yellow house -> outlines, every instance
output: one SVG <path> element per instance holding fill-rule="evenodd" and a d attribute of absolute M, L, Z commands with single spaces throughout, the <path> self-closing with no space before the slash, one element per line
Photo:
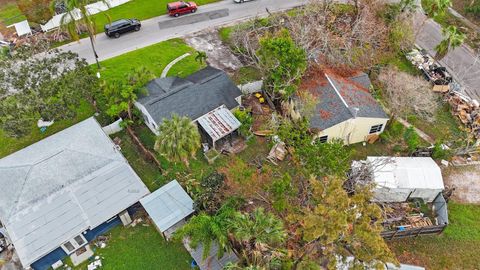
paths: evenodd
<path fill-rule="evenodd" d="M 317 130 L 316 138 L 321 142 L 326 142 L 335 139 L 339 139 L 343 140 L 345 144 L 351 144 L 366 141 L 369 136 L 375 135 L 379 135 L 384 129 L 389 117 L 371 94 L 369 90 L 371 85 L 368 75 L 364 73 L 359 73 L 349 77 L 344 77 L 332 72 L 321 73 L 306 79 L 301 88 L 310 92 L 317 100 L 315 112 L 310 121 L 310 126 L 312 130 Z"/>

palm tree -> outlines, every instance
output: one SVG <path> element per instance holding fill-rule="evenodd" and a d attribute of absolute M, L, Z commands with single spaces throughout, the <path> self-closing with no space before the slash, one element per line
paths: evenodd
<path fill-rule="evenodd" d="M 286 238 L 286 234 L 281 220 L 271 213 L 265 212 L 263 208 L 257 208 L 250 214 L 237 212 L 229 225 L 229 230 L 232 234 L 235 240 L 240 242 L 243 247 L 244 252 L 244 256 L 248 264 L 252 265 L 263 266 L 269 265 L 283 256 L 283 253 L 277 249 L 275 247 L 284 242 Z"/>
<path fill-rule="evenodd" d="M 202 255 L 203 259 L 207 258 L 213 245 L 216 244 L 219 246 L 218 258 L 223 257 L 224 253 L 231 250 L 231 246 L 229 240 L 229 236 L 227 228 L 235 209 L 228 207 L 222 207 L 216 215 L 212 216 L 205 213 L 200 213 L 199 215 L 192 217 L 188 223 L 176 231 L 174 235 L 174 239 L 179 240 L 186 238 L 188 238 L 190 246 L 195 249 L 200 244 L 204 245 Z"/>
<path fill-rule="evenodd" d="M 419 34 L 423 26 L 430 17 L 432 18 L 445 13 L 452 4 L 451 0 L 425 0 L 424 3 L 423 8 L 427 16 L 425 18 L 421 24 L 418 28 L 415 34 L 415 37 Z"/>
<path fill-rule="evenodd" d="M 195 61 L 199 62 L 201 64 L 205 63 L 208 57 L 206 53 L 202 51 L 198 51 L 196 52 L 197 54 L 195 58 Z"/>
<path fill-rule="evenodd" d="M 65 29 L 73 40 L 78 41 L 80 38 L 80 33 L 84 31 L 88 34 L 98 69 L 100 69 L 100 65 L 98 60 L 98 56 L 95 47 L 96 24 L 94 19 L 89 13 L 86 7 L 90 2 L 89 0 L 64 0 L 64 4 L 66 11 L 62 17 L 60 23 L 62 28 Z M 52 10 L 55 10 L 55 5 L 57 1 L 52 1 L 51 6 Z M 109 7 L 109 3 L 104 0 L 99 0 L 108 7 Z M 110 17 L 105 13 L 104 14 L 110 22 Z"/>
<path fill-rule="evenodd" d="M 155 150 L 166 157 L 170 161 L 176 162 L 179 161 L 183 161 L 187 167 L 189 166 L 188 159 L 190 157 L 194 157 L 201 144 L 200 139 L 200 135 L 196 126 L 189 117 L 181 117 L 175 114 L 173 114 L 171 119 L 164 119 L 159 128 L 160 133 L 156 140 L 155 146 Z"/>
<path fill-rule="evenodd" d="M 451 0 L 426 0 L 425 3 L 424 9 L 428 16 L 431 17 L 435 17 L 446 12 L 448 8 L 452 6 L 452 4 Z"/>
<path fill-rule="evenodd" d="M 436 53 L 435 57 L 438 61 L 439 60 L 446 56 L 446 54 L 450 51 L 463 44 L 464 41 L 466 37 L 466 35 L 458 31 L 458 29 L 454 26 L 449 26 L 446 28 L 442 29 L 442 33 L 444 37 L 444 39 L 435 47 Z"/>

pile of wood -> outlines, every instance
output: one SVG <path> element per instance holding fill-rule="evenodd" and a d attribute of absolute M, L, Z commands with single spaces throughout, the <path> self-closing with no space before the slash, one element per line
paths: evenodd
<path fill-rule="evenodd" d="M 424 217 L 420 215 L 413 215 L 406 217 L 406 218 L 410 224 L 409 225 L 414 228 L 419 227 L 432 226 L 433 224 L 429 217 Z"/>
<path fill-rule="evenodd" d="M 467 97 L 465 97 L 458 93 L 454 92 L 450 92 L 446 98 L 449 104 L 451 105 L 453 114 L 456 115 L 465 126 L 468 132 L 472 134 L 476 139 L 480 139 L 480 111 L 479 104 L 476 100 L 472 100 Z"/>
<path fill-rule="evenodd" d="M 406 202 L 404 203 L 385 203 L 380 205 L 383 211 L 384 219 L 383 226 L 388 230 L 397 230 L 401 228 L 404 229 L 432 226 L 434 225 L 430 218 L 425 215 L 425 213 L 422 213 L 418 207 L 412 206 L 412 204 Z"/>

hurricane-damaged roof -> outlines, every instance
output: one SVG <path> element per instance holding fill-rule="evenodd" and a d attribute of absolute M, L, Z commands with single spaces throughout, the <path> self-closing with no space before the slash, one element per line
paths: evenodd
<path fill-rule="evenodd" d="M 10 155 L 0 160 L 0 220 L 6 228 L 24 267 L 26 267 L 70 239 L 88 229 L 96 227 L 135 203 L 149 192 L 136 174 L 110 139 L 103 131 L 94 118 L 90 118 Z"/>
<path fill-rule="evenodd" d="M 353 76 L 345 77 L 339 75 L 332 72 L 326 72 L 319 77 L 311 78 L 307 78 L 308 82 L 302 86 L 309 89 L 302 89 L 309 91 L 318 101 L 316 107 L 316 111 L 310 121 L 310 127 L 324 130 L 343 122 L 356 117 L 371 118 L 381 118 L 388 119 L 387 115 L 369 91 L 371 83 L 367 74 L 363 73 L 358 73 Z"/>

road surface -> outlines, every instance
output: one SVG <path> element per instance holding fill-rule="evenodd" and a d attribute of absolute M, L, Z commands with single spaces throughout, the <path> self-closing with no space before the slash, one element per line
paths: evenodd
<path fill-rule="evenodd" d="M 187 15 L 177 18 L 173 18 L 165 15 L 142 21 L 142 29 L 138 32 L 134 32 L 122 35 L 119 39 L 110 39 L 103 33 L 98 35 L 95 42 L 100 61 L 114 57 L 136 49 L 141 48 L 176 37 L 181 37 L 209 28 L 234 23 L 234 22 L 268 14 L 267 9 L 272 12 L 293 8 L 304 4 L 309 0 L 258 0 L 241 4 L 236 4 L 231 0 L 224 0 L 216 3 L 200 6 L 197 14 Z M 472 98 L 480 100 L 480 60 L 467 45 L 463 45 L 447 54 L 441 64 L 447 67 L 455 79 L 465 88 L 463 92 Z M 431 55 L 435 54 L 435 46 L 442 40 L 441 27 L 431 19 L 425 21 L 425 16 L 420 10 L 415 16 L 415 29 L 422 27 L 416 39 L 417 44 L 428 51 Z M 90 64 L 95 62 L 88 38 L 59 47 L 61 49 L 78 53 L 81 58 L 85 58 Z"/>
<path fill-rule="evenodd" d="M 231 0 L 224 0 L 216 3 L 200 6 L 197 13 L 182 16 L 179 18 L 175 18 L 165 15 L 142 21 L 142 29 L 138 32 L 133 32 L 123 35 L 117 39 L 108 38 L 104 33 L 98 34 L 95 41 L 98 56 L 100 61 L 107 59 L 141 48 L 176 37 L 180 37 L 212 27 L 228 24 L 233 22 L 267 14 L 266 8 L 271 12 L 294 8 L 307 2 L 307 0 L 258 0 L 241 4 L 236 4 Z M 95 63 L 95 59 L 88 39 L 83 39 L 78 42 L 74 42 L 60 47 L 63 50 L 69 50 L 78 54 L 81 58 L 85 58 L 88 63 Z M 190 17 L 201 17 L 206 14 L 211 14 L 213 13 L 219 13 L 211 15 L 215 19 L 209 19 L 202 21 L 197 21 L 205 18 L 205 17 L 189 21 Z M 227 11 L 227 17 L 222 11 Z M 225 17 L 215 18 L 219 16 Z"/>
<path fill-rule="evenodd" d="M 466 45 L 463 45 L 449 52 L 442 60 L 438 61 L 448 69 L 454 78 L 463 88 L 465 94 L 472 98 L 480 101 L 480 55 Z M 425 15 L 418 13 L 415 18 L 415 29 L 422 26 L 416 38 L 416 44 L 427 50 L 430 55 L 435 55 L 435 47 L 443 38 L 440 25 L 430 19 L 425 22 Z"/>

